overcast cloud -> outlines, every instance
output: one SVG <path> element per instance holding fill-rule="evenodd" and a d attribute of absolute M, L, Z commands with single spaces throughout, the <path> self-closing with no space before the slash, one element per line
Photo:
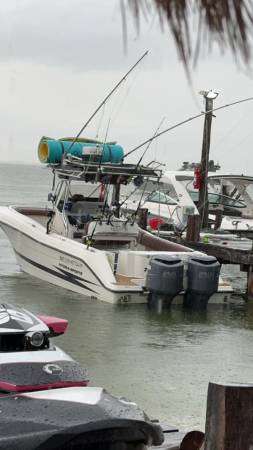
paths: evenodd
<path fill-rule="evenodd" d="M 193 88 L 187 81 L 184 70 L 177 57 L 173 41 L 167 32 L 162 34 L 157 20 L 142 24 L 140 35 L 137 36 L 130 16 L 128 21 L 129 27 L 127 55 L 123 52 L 121 17 L 119 9 L 119 0 L 9 0 L 0 4 L 0 69 L 1 73 L 0 96 L 0 130 L 1 134 L 0 161 L 12 161 L 35 162 L 37 157 L 37 144 L 42 135 L 56 137 L 74 135 L 112 87 L 147 48 L 151 53 L 112 99 L 86 132 L 88 136 L 104 138 L 109 118 L 111 121 L 108 138 L 117 140 L 128 150 L 152 134 L 165 115 L 164 128 L 200 111 L 203 107 L 201 97 L 197 94 L 200 89 L 216 88 L 221 92 L 214 106 L 253 95 L 253 82 L 251 77 L 238 70 L 229 54 L 221 55 L 217 51 L 210 55 L 202 56 L 197 68 L 192 74 Z M 253 139 L 253 129 L 251 123 L 253 106 L 251 102 L 218 113 L 213 125 L 211 157 L 220 162 L 224 170 L 253 174 L 253 159 L 251 150 Z M 177 168 L 185 160 L 199 160 L 201 148 L 203 119 L 199 119 L 168 134 L 151 147 L 147 159 L 155 157 L 166 163 L 169 169 Z"/>

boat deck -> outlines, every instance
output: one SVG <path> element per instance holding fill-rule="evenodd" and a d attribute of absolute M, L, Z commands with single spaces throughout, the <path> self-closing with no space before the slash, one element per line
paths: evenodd
<path fill-rule="evenodd" d="M 120 274 L 116 274 L 115 276 L 117 283 L 117 284 L 125 286 L 138 286 L 141 279 L 139 278 L 134 277 L 130 277 L 125 275 Z"/>

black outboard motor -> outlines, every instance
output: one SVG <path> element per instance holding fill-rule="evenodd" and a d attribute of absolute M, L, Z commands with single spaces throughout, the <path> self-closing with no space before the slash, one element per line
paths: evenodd
<path fill-rule="evenodd" d="M 180 258 L 172 255 L 158 255 L 153 257 L 150 263 L 150 268 L 147 277 L 147 289 L 149 290 L 148 301 L 148 306 L 151 308 L 161 312 L 164 307 L 168 308 L 171 304 L 173 299 L 179 292 L 183 290 L 183 283 L 184 265 Z"/>
<path fill-rule="evenodd" d="M 204 255 L 194 256 L 189 259 L 188 266 L 188 286 L 184 298 L 184 306 L 188 308 L 201 309 L 206 309 L 209 298 L 218 290 L 218 286 L 220 270 L 220 265 L 216 258 L 212 256 Z"/>

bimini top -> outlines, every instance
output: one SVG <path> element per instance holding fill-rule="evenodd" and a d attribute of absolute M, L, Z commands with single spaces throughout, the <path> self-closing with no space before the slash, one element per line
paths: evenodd
<path fill-rule="evenodd" d="M 238 183 L 243 184 L 252 184 L 253 182 L 253 176 L 250 176 L 242 174 L 219 174 L 208 175 L 208 179 L 211 181 L 215 181 L 219 182 L 224 181 L 229 181 Z"/>

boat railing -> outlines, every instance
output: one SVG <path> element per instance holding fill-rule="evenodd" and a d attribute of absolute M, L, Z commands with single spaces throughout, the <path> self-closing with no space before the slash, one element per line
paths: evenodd
<path fill-rule="evenodd" d="M 65 189 L 64 202 L 63 201 L 62 216 L 63 222 L 65 230 L 65 235 L 68 236 L 69 228 L 69 222 L 67 216 L 67 214 L 66 205 L 68 201 L 69 191 L 69 184 L 68 184 Z"/>
<path fill-rule="evenodd" d="M 129 177 L 143 176 L 148 178 L 152 177 L 156 179 L 160 179 L 162 175 L 162 169 L 154 168 L 147 166 L 139 166 L 135 164 L 117 163 L 110 163 L 90 162 L 84 161 L 81 159 L 73 156 L 65 159 L 64 161 L 64 165 L 51 165 L 57 174 L 59 178 L 77 180 L 88 182 L 90 181 L 95 182 L 103 181 L 105 176 L 110 179 L 110 184 L 118 183 L 118 177 L 121 176 L 121 182 L 125 184 Z"/>
<path fill-rule="evenodd" d="M 64 226 L 66 234 L 67 237 L 68 235 L 68 222 L 67 218 L 66 213 L 64 210 L 62 214 Z"/>

